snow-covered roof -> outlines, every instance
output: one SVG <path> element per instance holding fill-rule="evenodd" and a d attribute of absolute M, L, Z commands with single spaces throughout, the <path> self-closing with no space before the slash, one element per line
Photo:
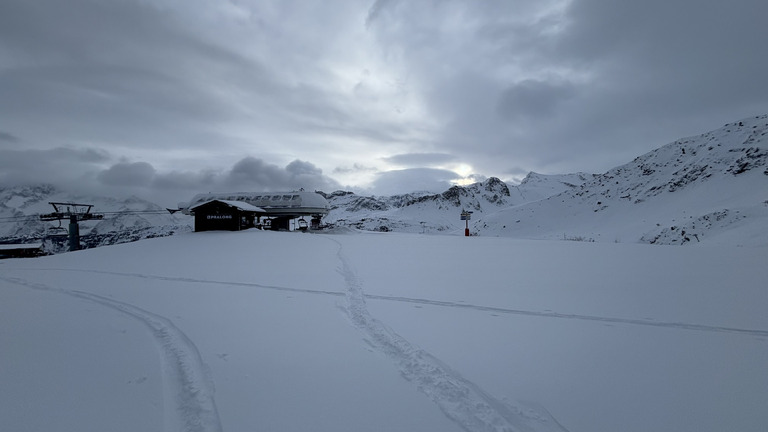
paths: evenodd
<path fill-rule="evenodd" d="M 265 210 L 259 207 L 254 206 L 250 204 L 240 201 L 239 201 L 213 199 L 196 205 L 190 208 L 190 210 L 194 210 L 199 207 L 203 206 L 214 201 L 221 202 L 232 207 L 237 208 L 244 211 L 249 211 L 254 212 L 265 213 Z"/>
<path fill-rule="evenodd" d="M 233 202 L 246 203 L 261 209 L 265 209 L 265 212 L 271 215 L 283 215 L 296 216 L 322 214 L 326 214 L 330 211 L 330 207 L 326 199 L 319 193 L 303 191 L 293 191 L 291 192 L 278 192 L 260 193 L 252 192 L 218 193 L 199 194 L 193 197 L 189 203 L 179 203 L 179 208 L 186 214 L 198 206 L 214 200 L 225 202 Z"/>
<path fill-rule="evenodd" d="M 34 243 L 30 244 L 0 244 L 0 250 L 6 250 L 27 249 L 36 249 L 42 247 L 42 243 Z"/>

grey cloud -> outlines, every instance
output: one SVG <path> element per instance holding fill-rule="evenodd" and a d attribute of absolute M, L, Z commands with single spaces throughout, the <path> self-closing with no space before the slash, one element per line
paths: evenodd
<path fill-rule="evenodd" d="M 524 118 L 543 118 L 553 115 L 558 105 L 564 101 L 574 96 L 575 88 L 569 83 L 552 83 L 534 80 L 526 80 L 508 88 L 501 94 L 498 106 L 499 113 L 505 118 L 513 119 Z"/>
<path fill-rule="evenodd" d="M 260 191 L 293 190 L 303 188 L 307 190 L 335 190 L 341 187 L 338 183 L 323 174 L 321 169 L 308 162 L 295 160 L 283 168 L 253 157 L 247 157 L 235 163 L 223 183 L 232 187 L 256 189 Z"/>
<path fill-rule="evenodd" d="M 102 150 L 87 148 L 78 149 L 70 148 L 53 148 L 44 150 L 6 150 L 0 149 L 0 183 L 7 185 L 45 182 L 52 183 L 62 181 L 72 181 L 95 169 L 105 162 L 109 160 L 109 155 Z"/>
<path fill-rule="evenodd" d="M 411 130 L 419 126 L 411 120 L 387 119 L 364 108 L 367 101 L 328 83 L 340 81 L 335 70 L 326 63 L 338 64 L 347 60 L 344 54 L 351 21 L 360 12 L 352 4 L 318 8 L 297 7 L 292 4 L 237 4 L 248 16 L 235 22 L 213 21 L 221 6 L 217 2 L 180 8 L 167 2 L 74 0 L 65 3 L 54 0 L 7 0 L 0 5 L 0 45 L 11 60 L 0 81 L 0 99 L 14 103 L 0 104 L 0 116 L 17 132 L 45 123 L 46 129 L 37 128 L 38 142 L 96 143 L 157 151 L 160 147 L 206 149 L 213 143 L 221 147 L 271 152 L 268 142 L 286 142 L 298 148 L 318 143 L 314 136 L 374 141 L 383 146 L 414 137 Z M 233 128 L 246 130 L 237 134 L 228 133 Z M 255 140 L 254 134 L 268 138 Z"/>
<path fill-rule="evenodd" d="M 143 186 L 148 186 L 153 182 L 156 171 L 153 166 L 145 162 L 138 162 L 130 163 L 123 162 L 114 165 L 107 169 L 100 172 L 97 177 L 102 183 L 112 186 L 124 186 L 128 187 Z"/>
<path fill-rule="evenodd" d="M 382 159 L 385 161 L 392 164 L 401 165 L 412 167 L 421 167 L 437 165 L 457 160 L 456 156 L 445 153 L 408 153 L 406 154 L 400 154 L 384 158 Z"/>
<path fill-rule="evenodd" d="M 621 3 L 604 0 L 586 0 L 570 3 L 568 10 L 569 24 L 560 37 L 558 55 L 563 63 L 589 68 L 599 99 L 589 105 L 595 115 L 604 115 L 645 123 L 672 117 L 691 122 L 691 118 L 710 119 L 714 114 L 737 109 L 733 117 L 751 114 L 746 107 L 753 104 L 764 104 L 768 96 L 768 86 L 756 85 L 768 72 L 768 57 L 755 55 L 754 42 L 768 37 L 768 32 L 762 18 L 768 14 L 768 3 L 756 0 L 736 0 L 732 2 L 699 4 L 694 2 L 653 0 L 646 2 Z"/>
<path fill-rule="evenodd" d="M 373 24 L 376 20 L 380 14 L 385 13 L 386 9 L 395 6 L 398 0 L 375 0 L 373 4 L 369 8 L 365 23 L 367 27 Z"/>
<path fill-rule="evenodd" d="M 54 148 L 42 150 L 6 150 L 0 149 L 0 186 L 47 184 L 52 184 L 59 188 L 78 194 L 106 194 L 110 193 L 94 177 L 111 158 L 105 151 L 91 148 Z"/>
<path fill-rule="evenodd" d="M 386 171 L 378 174 L 376 179 L 371 186 L 371 190 L 374 194 L 381 195 L 392 195 L 400 193 L 415 191 L 442 192 L 451 187 L 451 181 L 462 177 L 454 171 L 430 168 L 410 168 L 410 169 Z"/>
<path fill-rule="evenodd" d="M 105 185 L 96 176 L 117 160 L 104 154 L 116 154 L 128 161 L 145 160 L 156 166 L 186 166 L 185 171 L 155 172 L 150 183 L 135 190 L 156 191 L 245 188 L 333 188 L 335 182 L 319 170 L 345 176 L 344 182 L 367 181 L 376 168 L 349 164 L 399 152 L 387 162 L 410 168 L 441 166 L 449 154 L 484 175 L 505 176 L 511 169 L 549 173 L 605 170 L 676 138 L 702 132 L 738 118 L 768 112 L 768 59 L 755 47 L 768 38 L 763 16 L 768 15 L 768 3 L 761 0 L 740 0 L 704 4 L 690 0 L 620 2 L 605 0 L 518 0 L 498 3 L 451 0 L 340 2 L 318 5 L 301 2 L 118 1 L 76 0 L 7 0 L 0 2 L 0 120 L 0 148 L 100 148 L 104 155 L 41 153 L 1 154 L 0 167 L 17 157 L 22 162 L 0 172 L 1 180 L 54 178 Z M 270 164 L 299 157 L 313 162 L 281 166 Z M 265 155 L 261 160 L 232 162 L 247 154 Z M 404 178 L 414 172 L 391 175 Z"/>
<path fill-rule="evenodd" d="M 203 170 L 199 172 L 185 171 L 187 172 L 173 171 L 166 173 L 157 173 L 154 177 L 152 185 L 158 189 L 175 191 L 194 191 L 209 190 L 215 184 L 217 177 L 217 173 L 210 170 Z"/>
<path fill-rule="evenodd" d="M 68 149 L 70 148 L 54 148 L 48 152 L 61 160 L 66 159 L 91 163 L 103 163 L 109 161 L 111 157 L 108 152 L 102 149 L 94 148 Z"/>
<path fill-rule="evenodd" d="M 294 160 L 283 168 L 252 157 L 243 158 L 232 166 L 229 170 L 219 171 L 208 169 L 181 171 L 160 172 L 152 164 L 145 162 L 120 162 L 101 168 L 112 159 L 107 154 L 93 149 L 79 149 L 57 148 L 50 150 L 0 150 L 0 185 L 5 186 L 21 184 L 53 183 L 62 188 L 76 193 L 100 195 L 128 196 L 135 195 L 167 204 L 182 201 L 197 193 L 205 192 L 250 190 L 255 191 L 271 191 L 304 189 L 333 191 L 342 188 L 336 181 L 324 175 L 321 169 L 308 161 Z"/>
<path fill-rule="evenodd" d="M 561 55 L 588 60 L 601 59 L 614 54 L 642 55 L 645 60 L 678 57 L 678 65 L 686 65 L 689 59 L 704 54 L 721 53 L 726 57 L 736 56 L 752 50 L 748 42 L 760 39 L 765 33 L 763 18 L 768 7 L 765 2 L 758 0 L 735 0 L 731 2 L 705 4 L 681 0 L 652 0 L 627 4 L 605 0 L 581 0 L 569 3 L 567 11 L 567 25 L 560 39 Z M 750 61 L 748 57 L 741 61 Z"/>
<path fill-rule="evenodd" d="M 279 185 L 278 190 L 286 182 L 289 176 L 286 171 L 276 165 L 267 163 L 262 160 L 251 157 L 247 157 L 239 161 L 234 165 L 229 174 L 230 183 L 237 184 L 246 184 L 264 188 L 268 190 L 276 184 Z"/>
<path fill-rule="evenodd" d="M 6 150 L 0 149 L 0 166 L 6 169 L 11 169 L 15 166 L 31 166 L 37 163 L 45 161 L 57 161 L 62 164 L 75 163 L 92 163 L 105 162 L 110 159 L 109 153 L 104 150 L 90 147 L 84 148 L 54 147 L 55 148 L 45 149 Z"/>
<path fill-rule="evenodd" d="M 223 121 L 239 113 L 238 105 L 229 103 L 230 88 L 243 84 L 242 88 L 264 90 L 256 84 L 264 81 L 264 73 L 258 64 L 213 41 L 203 39 L 188 28 L 189 24 L 159 4 L 136 1 L 105 2 L 78 0 L 64 3 L 55 1 L 28 2 L 9 0 L 0 7 L 0 46 L 10 60 L 0 83 L 0 99 L 15 102 L 0 105 L 0 117 L 21 128 L 46 123 L 46 130 L 64 132 L 64 136 L 90 142 L 122 143 L 134 147 L 154 148 L 178 140 L 189 146 L 206 146 L 204 125 Z M 54 132 L 43 139 L 60 139 Z"/>
<path fill-rule="evenodd" d="M 375 172 L 379 170 L 374 167 L 369 167 L 358 163 L 354 163 L 352 167 L 338 167 L 334 168 L 333 172 L 337 174 L 362 173 Z"/>
<path fill-rule="evenodd" d="M 13 143 L 17 143 L 21 141 L 18 137 L 12 134 L 6 132 L 0 131 L 0 142 Z"/>
<path fill-rule="evenodd" d="M 295 177 L 306 176 L 318 176 L 322 175 L 322 170 L 318 168 L 314 165 L 308 162 L 298 160 L 294 160 L 287 165 L 285 169 L 289 174 Z"/>
<path fill-rule="evenodd" d="M 438 152 L 453 154 L 463 161 L 472 165 L 479 161 L 476 154 L 492 153 L 502 156 L 509 152 L 509 143 L 514 142 L 520 125 L 510 123 L 510 115 L 522 113 L 525 108 L 515 104 L 510 90 L 520 79 L 516 69 L 521 69 L 527 75 L 532 67 L 525 56 L 519 56 L 516 47 L 522 44 L 518 37 L 528 31 L 524 19 L 515 19 L 538 7 L 532 2 L 511 3 L 473 6 L 466 2 L 449 1 L 445 2 L 420 2 L 398 3 L 396 8 L 389 8 L 386 14 L 380 13 L 373 28 L 384 45 L 396 52 L 395 47 L 400 49 L 412 81 L 419 83 L 424 90 L 424 100 L 433 116 L 444 125 L 434 138 Z M 505 68 L 510 70 L 508 79 L 496 71 Z M 555 105 L 539 105 L 540 112 Z M 510 31 L 504 39 L 497 36 L 506 31 Z M 419 20 L 424 16 L 429 16 L 430 20 Z M 461 27 L 456 26 L 456 22 L 464 23 Z M 419 39 L 412 39 L 415 33 Z"/>
<path fill-rule="evenodd" d="M 401 52 L 413 82 L 423 82 L 431 90 L 425 94 L 431 112 L 446 124 L 438 140 L 442 149 L 492 174 L 501 175 L 511 163 L 524 163 L 528 170 L 550 171 L 604 170 L 678 137 L 702 132 L 731 120 L 768 110 L 768 86 L 761 84 L 768 73 L 768 58 L 756 54 L 753 44 L 768 37 L 762 18 L 768 14 L 768 3 L 752 0 L 706 5 L 681 0 L 626 3 L 603 0 L 582 0 L 571 2 L 515 2 L 473 5 L 460 1 L 395 3 L 381 2 L 370 13 L 377 18 L 370 25 L 390 52 Z M 449 23 L 462 16 L 462 28 L 457 28 Z M 429 15 L 430 21 L 417 19 Z"/>

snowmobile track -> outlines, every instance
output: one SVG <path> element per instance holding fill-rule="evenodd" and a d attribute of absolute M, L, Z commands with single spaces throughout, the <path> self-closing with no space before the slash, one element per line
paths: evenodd
<path fill-rule="evenodd" d="M 367 294 L 366 298 L 370 299 L 410 303 L 443 307 L 447 307 L 516 315 L 577 320 L 592 321 L 636 325 L 713 332 L 734 333 L 755 336 L 768 337 L 768 330 L 748 329 L 677 322 L 671 322 L 653 321 L 645 319 L 622 318 L 552 312 L 544 312 L 502 308 L 461 303 L 402 297 L 373 295 Z"/>
<path fill-rule="evenodd" d="M 398 302 L 490 312 L 504 314 L 573 320 L 592 321 L 608 323 L 647 326 L 652 327 L 711 332 L 730 333 L 762 337 L 768 337 L 768 330 L 743 328 L 679 322 L 655 321 L 648 319 L 609 317 L 594 315 L 563 313 L 552 311 L 536 311 L 488 306 L 454 302 L 397 296 L 390 296 L 362 293 L 364 299 Z M 55 271 L 78 272 L 102 274 L 177 282 L 247 287 L 299 293 L 315 294 L 345 297 L 346 293 L 338 291 L 307 289 L 240 282 L 209 280 L 151 275 L 95 270 L 86 270 L 50 268 L 51 269 L 35 269 L 35 271 Z"/>
<path fill-rule="evenodd" d="M 151 331 L 160 349 L 163 361 L 163 376 L 165 384 L 165 396 L 167 405 L 175 408 L 171 416 L 166 410 L 166 426 L 164 430 L 186 432 L 221 432 L 222 428 L 215 402 L 213 382 L 208 375 L 208 371 L 194 343 L 177 327 L 167 318 L 157 315 L 133 305 L 87 292 L 52 287 L 15 278 L 0 277 L 1 280 L 28 288 L 61 294 L 89 301 L 118 311 L 146 325 Z"/>

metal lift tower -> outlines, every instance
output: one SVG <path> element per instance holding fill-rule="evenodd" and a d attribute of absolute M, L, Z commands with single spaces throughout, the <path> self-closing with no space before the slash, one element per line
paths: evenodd
<path fill-rule="evenodd" d="M 66 203 L 56 202 L 48 202 L 55 208 L 53 213 L 40 215 L 40 220 L 45 221 L 63 220 L 70 219 L 69 230 L 69 241 L 70 251 L 75 251 L 80 249 L 80 245 L 79 226 L 77 222 L 87 220 L 98 220 L 103 219 L 103 215 L 90 213 L 93 205 L 89 204 Z"/>

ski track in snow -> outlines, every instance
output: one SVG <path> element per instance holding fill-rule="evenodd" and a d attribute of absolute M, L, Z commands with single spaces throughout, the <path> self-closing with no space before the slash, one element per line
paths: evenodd
<path fill-rule="evenodd" d="M 427 352 L 414 346 L 391 329 L 370 315 L 365 302 L 366 296 L 356 274 L 345 257 L 341 243 L 330 238 L 338 247 L 337 255 L 341 266 L 339 270 L 346 283 L 347 312 L 353 324 L 368 336 L 370 344 L 396 362 L 404 378 L 413 383 L 439 407 L 446 416 L 455 422 L 463 429 L 469 432 L 491 432 L 568 431 L 540 406 L 512 406 L 499 401 L 485 392 L 475 384 L 467 380 Z"/>
<path fill-rule="evenodd" d="M 214 398 L 214 386 L 207 367 L 204 363 L 194 343 L 168 319 L 140 308 L 136 306 L 87 292 L 52 287 L 16 278 L 0 277 L 0 280 L 32 289 L 61 294 L 89 301 L 118 311 L 146 325 L 151 331 L 161 349 L 165 387 L 164 396 L 166 400 L 166 406 L 174 406 L 173 416 L 165 409 L 166 425 L 164 430 L 190 432 L 221 432 L 222 428 Z"/>
<path fill-rule="evenodd" d="M 680 322 L 655 321 L 651 319 L 608 317 L 593 315 L 562 313 L 551 311 L 536 311 L 488 306 L 427 299 L 361 293 L 365 299 L 407 303 L 472 310 L 504 314 L 572 320 L 592 321 L 608 323 L 646 326 L 664 328 L 710 332 L 731 333 L 762 337 L 768 337 L 768 330 L 754 329 Z M 336 291 L 296 288 L 252 283 L 196 279 L 179 277 L 174 277 L 94 270 L 65 269 L 61 268 L 50 268 L 48 269 L 37 269 L 33 271 L 55 271 L 78 272 L 101 274 L 176 282 L 203 284 L 211 284 L 257 288 L 298 293 L 317 294 L 344 297 L 347 293 Z"/>
<path fill-rule="evenodd" d="M 768 330 L 747 329 L 731 327 L 696 324 L 680 322 L 667 322 L 642 319 L 607 317 L 588 315 L 520 310 L 468 304 L 403 297 L 373 295 L 367 294 L 366 298 L 372 299 L 420 304 L 474 310 L 517 315 L 577 320 L 592 321 L 636 325 L 713 332 L 735 333 L 756 336 L 768 337 Z"/>
<path fill-rule="evenodd" d="M 110 275 L 126 277 L 174 282 L 201 284 L 212 284 L 229 286 L 248 287 L 290 292 L 328 295 L 337 296 L 345 296 L 345 292 L 286 287 L 246 282 L 224 281 L 165 276 L 143 274 L 137 273 L 119 272 L 88 269 L 46 268 L 37 268 L 32 271 L 54 271 L 69 272 L 86 273 Z M 26 270 L 24 269 L 13 269 L 16 270 Z"/>

